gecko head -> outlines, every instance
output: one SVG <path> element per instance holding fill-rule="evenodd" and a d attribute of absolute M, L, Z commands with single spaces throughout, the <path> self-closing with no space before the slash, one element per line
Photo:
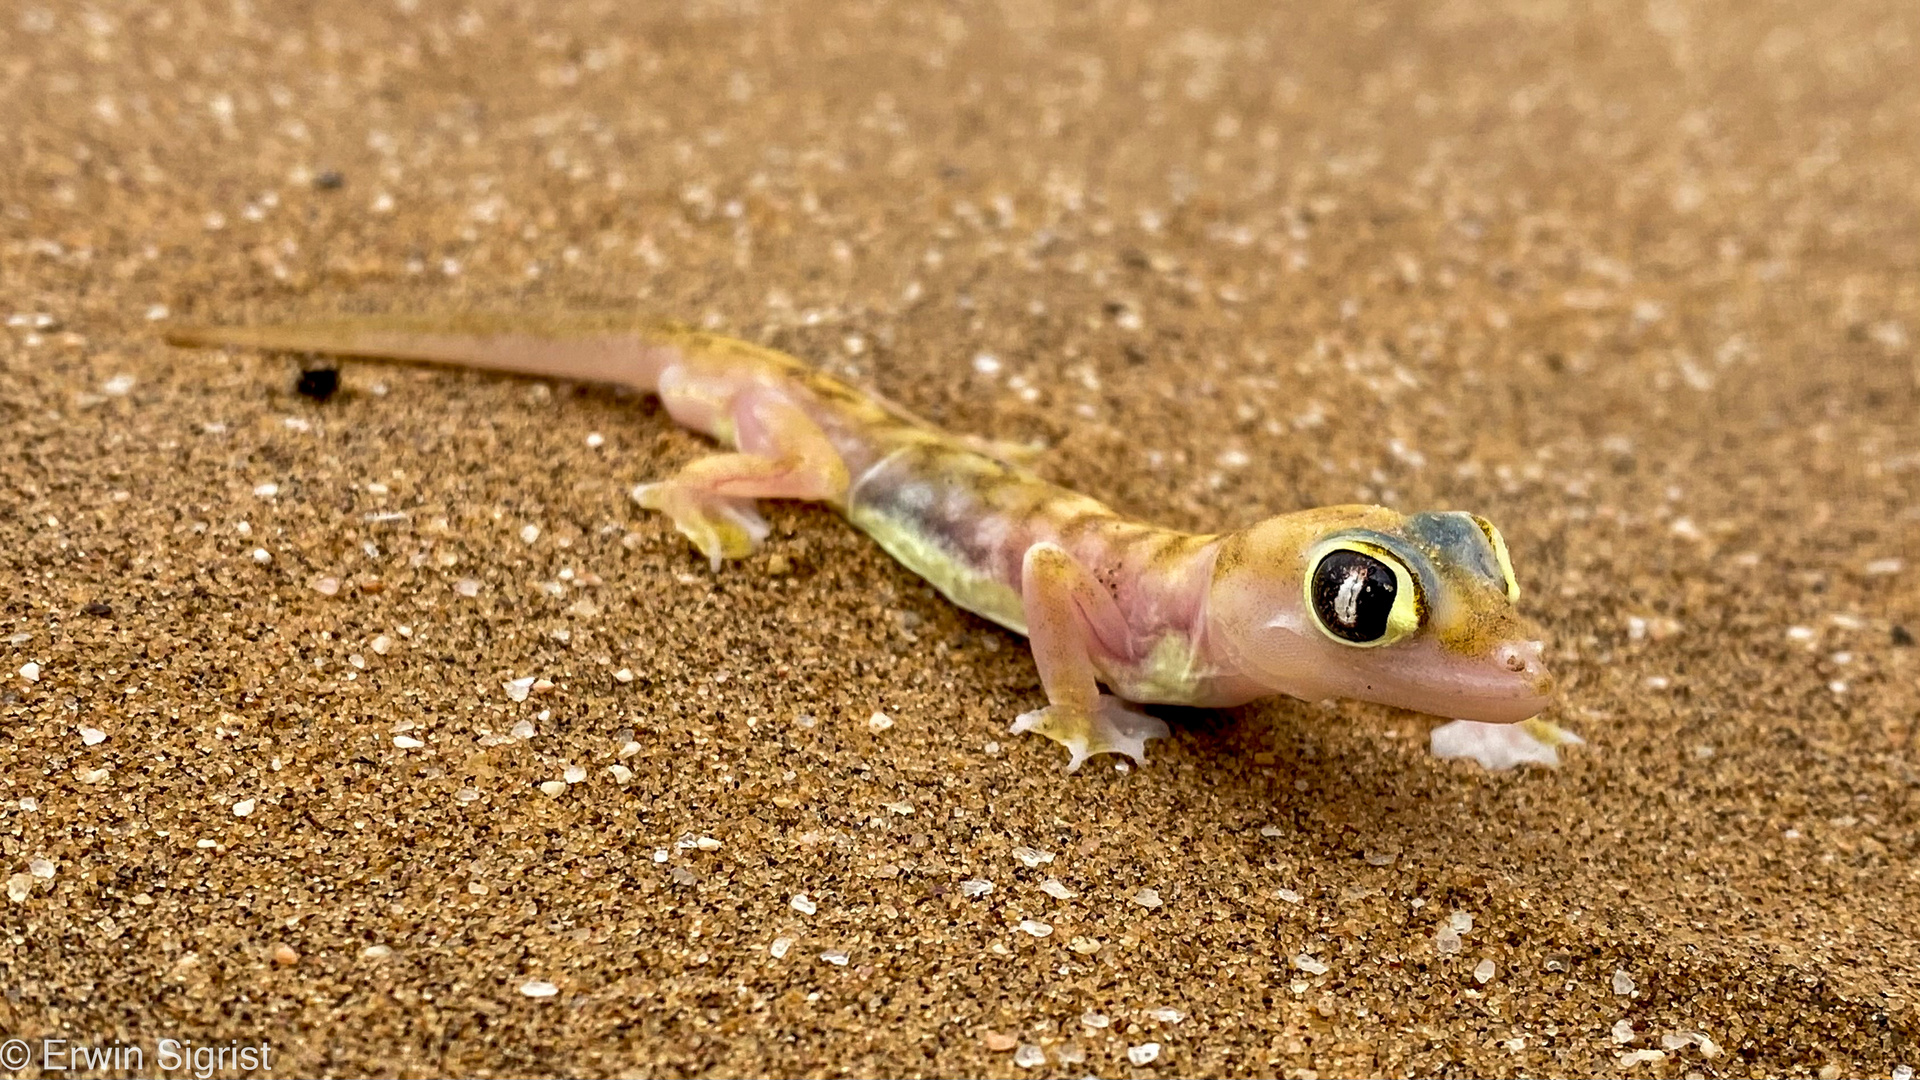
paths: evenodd
<path fill-rule="evenodd" d="M 1503 537 L 1489 521 L 1460 511 L 1404 515 L 1378 506 L 1341 506 L 1274 518 L 1229 537 L 1221 549 L 1209 595 L 1210 626 L 1219 632 L 1242 672 L 1278 691 L 1304 698 L 1349 697 L 1453 718 L 1515 723 L 1543 710 L 1553 683 L 1543 664 L 1539 629 L 1514 608 L 1519 595 Z"/>

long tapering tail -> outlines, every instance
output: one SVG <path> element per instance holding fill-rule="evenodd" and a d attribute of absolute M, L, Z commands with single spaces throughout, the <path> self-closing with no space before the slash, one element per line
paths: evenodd
<path fill-rule="evenodd" d="M 451 318 L 374 317 L 260 326 L 180 326 L 164 332 L 167 343 L 183 347 L 223 346 L 452 365 L 528 375 L 617 384 L 651 392 L 657 387 L 660 372 L 682 352 L 679 343 L 689 332 L 673 324 L 630 319 L 466 316 Z"/>

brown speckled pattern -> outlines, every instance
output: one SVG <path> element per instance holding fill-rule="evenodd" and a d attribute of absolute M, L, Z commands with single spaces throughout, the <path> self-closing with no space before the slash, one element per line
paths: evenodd
<path fill-rule="evenodd" d="M 1920 373 L 1920 18 L 1910 0 L 1270 4 L 581 3 L 99 4 L 19 0 L 0 13 L 0 777 L 0 1038 L 270 1040 L 278 1075 L 1365 1075 L 1850 1076 L 1919 1064 L 1920 714 Z M 169 322 L 466 309 L 655 312 L 767 343 L 882 391 L 949 429 L 1052 444 L 1041 473 L 1144 519 L 1209 532 L 1306 506 L 1360 501 L 1481 513 L 1501 526 L 1563 690 L 1551 718 L 1588 739 L 1561 771 L 1493 775 L 1427 755 L 1425 717 L 1285 702 L 1181 718 L 1144 769 L 1061 775 L 1058 747 L 1002 730 L 1039 692 L 1021 641 L 950 606 L 825 509 L 776 506 L 765 552 L 717 574 L 625 493 L 710 449 L 646 401 L 599 389 L 352 363 L 324 405 L 296 394 L 293 358 L 169 350 L 151 335 Z"/>

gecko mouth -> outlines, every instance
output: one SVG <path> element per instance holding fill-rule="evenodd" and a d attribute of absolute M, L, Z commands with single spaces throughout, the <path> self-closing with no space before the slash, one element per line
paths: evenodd
<path fill-rule="evenodd" d="M 1510 723 L 1526 720 L 1542 712 L 1549 705 L 1554 683 L 1541 658 L 1541 643 L 1530 641 L 1504 644 L 1495 648 L 1488 657 L 1470 658 L 1454 654 L 1430 642 L 1396 658 L 1396 665 L 1389 679 L 1372 681 L 1375 700 L 1433 715 L 1494 723 Z"/>

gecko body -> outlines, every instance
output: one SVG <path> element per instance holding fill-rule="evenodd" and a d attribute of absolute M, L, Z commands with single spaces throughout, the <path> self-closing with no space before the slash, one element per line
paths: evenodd
<path fill-rule="evenodd" d="M 1305 698 L 1350 697 L 1481 722 L 1521 722 L 1541 710 L 1551 689 L 1536 629 L 1515 610 L 1518 591 L 1500 532 L 1482 518 L 1457 511 L 1406 515 L 1379 506 L 1337 506 L 1281 515 L 1236 532 L 1196 535 L 1151 525 L 1049 481 L 977 441 L 946 434 L 900 407 L 767 348 L 670 323 L 588 318 L 536 321 L 468 316 L 460 319 L 366 319 L 281 326 L 178 329 L 167 336 L 177 346 L 222 345 L 435 363 L 623 385 L 657 394 L 673 419 L 732 448 L 633 491 L 639 504 L 665 514 L 714 565 L 750 554 L 768 533 L 755 500 L 785 498 L 825 502 L 956 604 L 1030 638 L 1048 704 L 1015 720 L 1013 730 L 1039 732 L 1069 748 L 1071 771 L 1093 754 L 1116 751 L 1144 761 L 1144 743 L 1168 729 L 1127 702 L 1229 707 L 1276 693 Z"/>

